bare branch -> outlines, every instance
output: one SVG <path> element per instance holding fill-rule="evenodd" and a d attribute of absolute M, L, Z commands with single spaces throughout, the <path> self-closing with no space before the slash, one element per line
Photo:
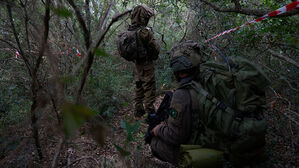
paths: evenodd
<path fill-rule="evenodd" d="M 89 5 L 90 1 L 89 0 L 85 0 L 85 8 L 86 18 L 87 24 L 88 32 L 90 32 L 91 20 L 90 8 Z"/>
<path fill-rule="evenodd" d="M 288 57 L 274 51 L 275 50 L 269 49 L 268 48 L 268 52 L 272 54 L 274 56 L 285 61 L 286 61 L 291 64 L 297 67 L 298 68 L 299 68 L 299 64 L 294 60 Z"/>
<path fill-rule="evenodd" d="M 54 157 L 52 161 L 51 168 L 56 168 L 57 164 L 57 159 L 59 155 L 63 145 L 64 139 L 65 138 L 60 138 L 58 143 Z"/>
<path fill-rule="evenodd" d="M 113 17 L 112 20 L 108 26 L 105 30 L 104 32 L 99 39 L 96 44 L 95 48 L 97 48 L 100 44 L 104 38 L 106 34 L 112 25 L 116 22 L 121 18 L 131 12 L 133 10 L 128 10 L 124 12 L 123 13 Z"/>
<path fill-rule="evenodd" d="M 50 0 L 46 0 L 45 6 L 46 6 L 45 14 L 44 19 L 44 32 L 43 37 L 41 41 L 41 46 L 39 51 L 38 58 L 35 65 L 34 69 L 32 73 L 32 79 L 31 88 L 32 96 L 31 115 L 31 123 L 33 131 L 33 136 L 38 153 L 40 159 L 44 158 L 43 157 L 39 140 L 37 123 L 36 110 L 38 107 L 38 97 L 39 87 L 37 79 L 37 72 L 42 61 L 42 57 L 44 53 L 47 43 L 48 36 L 49 30 L 50 10 Z"/>
<path fill-rule="evenodd" d="M 87 53 L 88 53 L 87 58 L 87 63 L 83 73 L 82 76 L 80 84 L 76 97 L 76 103 L 79 103 L 80 99 L 80 96 L 83 90 L 85 82 L 89 73 L 90 69 L 94 59 L 94 51 L 92 51 L 89 49 Z M 97 41 L 95 46 L 94 49 L 95 49 L 100 45 L 108 31 L 109 31 L 110 27 L 122 17 L 131 12 L 131 10 L 129 10 L 125 12 L 112 18 L 112 20 L 108 26 L 100 37 Z"/>
<path fill-rule="evenodd" d="M 50 1 L 48 0 L 46 2 L 46 9 L 44 19 L 44 32 L 43 37 L 41 42 L 41 46 L 39 52 L 38 57 L 33 73 L 33 75 L 36 75 L 38 69 L 42 61 L 42 57 L 44 53 L 47 43 L 49 31 L 49 27 L 50 13 L 50 9 L 49 4 L 50 6 Z"/>
<path fill-rule="evenodd" d="M 15 49 L 17 49 L 17 47 L 15 46 L 13 46 L 15 45 L 10 42 L 6 40 L 2 39 L 0 39 L 0 41 L 1 41 L 7 44 L 11 47 Z"/>
<path fill-rule="evenodd" d="M 96 31 L 101 31 L 99 30 L 103 29 L 104 25 L 103 27 L 105 21 L 107 18 L 111 10 L 111 6 L 112 6 L 114 0 L 111 0 L 110 4 L 109 4 L 108 8 L 105 13 L 105 16 L 104 14 L 102 18 L 101 16 L 101 19 L 99 23 L 98 23 L 96 27 Z"/>
<path fill-rule="evenodd" d="M 259 17 L 264 15 L 270 12 L 272 12 L 271 11 L 260 9 L 255 9 L 241 8 L 241 5 L 240 5 L 238 0 L 233 0 L 235 4 L 235 7 L 233 8 L 222 8 L 218 6 L 214 3 L 211 2 L 207 0 L 200 0 L 211 7 L 216 11 L 221 12 L 229 12 L 245 14 L 246 15 L 257 16 Z M 274 17 L 285 17 L 292 16 L 298 14 L 299 14 L 299 9 L 294 9 L 294 10 L 287 12 L 284 14 L 276 16 Z"/>
<path fill-rule="evenodd" d="M 68 165 L 66 168 L 68 168 L 74 164 L 82 160 L 87 159 L 93 160 L 97 165 L 98 166 L 100 166 L 100 164 L 95 158 L 88 156 L 84 156 L 82 157 L 78 159 L 77 159 Z"/>
<path fill-rule="evenodd" d="M 20 52 L 21 57 L 24 61 L 28 71 L 31 77 L 32 77 L 32 71 L 31 66 L 27 58 L 26 57 L 24 52 L 21 46 L 19 38 L 17 32 L 15 28 L 14 22 L 12 18 L 12 16 L 11 7 L 9 3 L 7 3 L 7 8 L 9 19 L 11 24 L 11 28 L 12 28 L 15 39 L 17 43 L 18 48 Z"/>
<path fill-rule="evenodd" d="M 85 46 L 87 50 L 90 46 L 90 33 L 82 16 L 79 9 L 78 8 L 75 4 L 73 0 L 67 0 L 69 3 L 73 8 L 75 10 L 76 16 L 80 24 L 81 28 L 82 29 L 85 41 Z"/>

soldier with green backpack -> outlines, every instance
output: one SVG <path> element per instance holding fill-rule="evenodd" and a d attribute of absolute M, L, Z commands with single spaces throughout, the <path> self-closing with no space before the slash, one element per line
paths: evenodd
<path fill-rule="evenodd" d="M 160 47 L 156 41 L 154 37 L 152 29 L 146 26 L 150 19 L 154 14 L 153 10 L 145 5 L 137 5 L 133 10 L 131 14 L 131 23 L 132 23 L 127 31 L 121 33 L 118 37 L 116 41 L 118 49 L 120 56 L 127 60 L 135 63 L 136 69 L 136 80 L 135 78 L 136 85 L 135 108 L 135 116 L 138 117 L 144 116 L 145 112 L 150 113 L 155 113 L 155 110 L 153 104 L 155 102 L 156 92 L 155 71 L 154 64 L 154 60 L 157 60 L 160 51 Z M 144 102 L 145 108 L 143 105 Z"/>
<path fill-rule="evenodd" d="M 270 82 L 261 70 L 245 59 L 239 58 L 230 61 L 228 66 L 224 64 L 212 62 L 203 62 L 202 55 L 199 44 L 191 41 L 187 41 L 172 48 L 170 52 L 171 58 L 171 67 L 177 80 L 181 85 L 174 91 L 170 106 L 169 114 L 169 118 L 165 121 L 154 127 L 152 131 L 153 137 L 150 144 L 153 155 L 162 160 L 172 163 L 181 167 L 222 167 L 224 162 L 228 162 L 237 167 L 245 165 L 253 165 L 265 161 L 266 157 L 264 146 L 265 144 L 265 136 L 267 125 L 263 115 L 265 108 L 265 91 Z"/>

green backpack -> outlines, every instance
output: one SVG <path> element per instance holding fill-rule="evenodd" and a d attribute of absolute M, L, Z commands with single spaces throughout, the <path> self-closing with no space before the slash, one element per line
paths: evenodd
<path fill-rule="evenodd" d="M 127 60 L 128 61 L 134 61 L 138 59 L 145 59 L 148 54 L 148 52 L 146 46 L 144 46 L 141 40 L 138 35 L 140 30 L 144 28 L 145 27 L 142 27 L 135 30 L 127 31 L 123 32 L 117 36 L 116 41 L 118 51 L 121 57 Z"/>
<path fill-rule="evenodd" d="M 196 80 L 182 86 L 181 88 L 188 89 L 191 97 L 193 125 L 193 132 L 191 136 L 189 144 L 200 145 L 206 148 L 210 148 L 223 151 L 228 156 L 230 161 L 237 165 L 241 165 L 250 163 L 254 160 L 258 162 L 265 159 L 265 153 L 264 149 L 265 139 L 265 135 L 267 127 L 266 121 L 262 114 L 265 108 L 265 90 L 269 85 L 269 81 L 261 70 L 245 59 L 239 58 L 231 60 L 231 72 L 225 64 L 210 62 L 200 64 L 200 73 Z"/>

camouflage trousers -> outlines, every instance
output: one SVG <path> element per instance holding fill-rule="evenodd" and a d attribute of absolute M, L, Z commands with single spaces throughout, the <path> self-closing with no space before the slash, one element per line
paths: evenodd
<path fill-rule="evenodd" d="M 155 71 L 154 65 L 153 61 L 150 61 L 144 64 L 136 64 L 136 80 L 135 78 L 136 86 L 135 105 L 135 110 L 141 110 L 145 109 L 146 112 L 149 112 L 155 109 L 153 105 L 155 101 L 156 91 Z M 144 109 L 143 102 L 145 106 L 145 108 Z"/>
<path fill-rule="evenodd" d="M 176 165 L 178 164 L 178 156 L 180 151 L 179 150 L 179 146 L 178 146 L 164 142 L 163 140 L 158 137 L 153 137 L 153 138 L 150 145 L 152 153 L 154 156 L 163 161 L 165 161 L 173 164 Z"/>

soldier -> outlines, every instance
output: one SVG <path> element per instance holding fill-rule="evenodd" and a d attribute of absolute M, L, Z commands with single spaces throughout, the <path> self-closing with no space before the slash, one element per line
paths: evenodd
<path fill-rule="evenodd" d="M 169 162 L 175 165 L 184 165 L 199 167 L 221 167 L 224 159 L 232 160 L 234 163 L 242 165 L 252 161 L 260 162 L 265 159 L 264 146 L 265 120 L 247 118 L 243 121 L 236 117 L 234 111 L 232 114 L 233 117 L 229 118 L 228 115 L 232 111 L 227 111 L 229 107 L 223 109 L 219 106 L 208 106 L 211 107 L 216 107 L 211 113 L 200 107 L 207 107 L 209 102 L 202 103 L 204 96 L 198 93 L 202 91 L 195 90 L 193 86 L 201 87 L 199 80 L 200 79 L 199 66 L 202 61 L 202 54 L 199 45 L 193 41 L 188 41 L 173 48 L 170 53 L 172 57 L 170 65 L 176 78 L 180 85 L 178 89 L 175 90 L 170 104 L 169 117 L 166 121 L 159 124 L 152 129 L 151 133 L 154 137 L 151 140 L 150 145 L 153 155 L 161 160 Z M 223 127 L 233 131 L 221 136 L 217 136 L 215 132 L 210 131 L 216 128 L 217 123 Z M 241 140 L 235 139 L 234 135 L 246 130 L 252 129 L 255 130 L 250 132 L 253 135 L 241 135 L 245 137 L 237 137 Z M 204 125 L 203 119 L 209 120 L 210 125 Z M 189 151 L 188 155 L 182 156 L 182 151 Z M 212 98 L 212 102 L 216 102 L 216 98 Z M 211 95 L 207 92 L 206 97 Z M 260 134 L 253 134 L 254 131 Z M 229 138 L 225 139 L 226 134 Z M 218 118 L 213 116 L 218 115 Z M 220 146 L 224 144 L 225 147 Z"/>
<path fill-rule="evenodd" d="M 180 144 L 187 144 L 190 138 L 192 131 L 192 126 L 191 103 L 190 96 L 187 89 L 177 89 L 173 94 L 170 107 L 170 113 L 169 111 L 170 116 L 167 121 L 167 123 L 162 123 L 158 125 L 154 128 L 152 132 L 154 136 L 151 141 L 150 145 L 152 150 L 152 154 L 161 160 L 169 162 L 176 165 L 178 164 L 177 158 L 179 157 L 180 149 Z M 191 81 L 194 77 L 195 72 L 196 72 L 194 68 L 188 69 L 176 63 L 173 68 L 175 76 L 181 87 L 182 86 Z"/>
<path fill-rule="evenodd" d="M 135 82 L 136 82 L 135 108 L 135 116 L 138 117 L 144 116 L 145 112 L 150 113 L 155 113 L 155 110 L 153 104 L 155 101 L 156 88 L 155 73 L 154 62 L 158 57 L 160 51 L 160 47 L 157 43 L 152 32 L 151 28 L 146 27 L 148 23 L 150 18 L 155 14 L 150 8 L 145 5 L 139 5 L 133 9 L 131 16 L 131 24 L 128 30 L 131 31 L 137 31 L 137 34 L 147 51 L 147 56 L 141 56 L 142 58 L 135 60 L 136 72 Z M 144 109 L 143 103 L 146 105 Z"/>

